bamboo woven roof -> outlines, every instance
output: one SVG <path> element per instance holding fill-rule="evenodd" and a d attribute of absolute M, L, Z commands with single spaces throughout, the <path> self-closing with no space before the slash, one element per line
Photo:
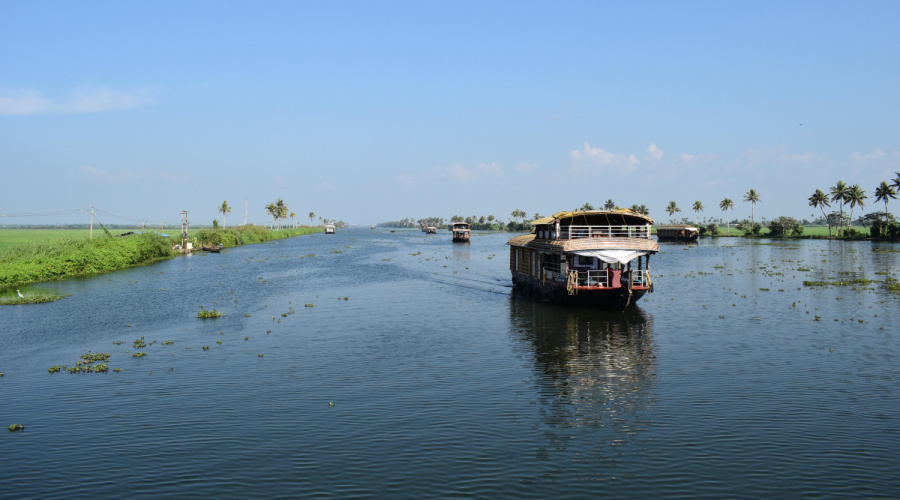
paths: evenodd
<path fill-rule="evenodd" d="M 553 224 L 557 220 L 563 222 L 567 219 L 570 219 L 569 224 L 562 225 L 575 225 L 581 223 L 588 225 L 587 220 L 608 219 L 611 217 L 615 219 L 621 218 L 625 225 L 632 225 L 639 220 L 641 224 L 653 224 L 654 220 L 645 215 L 636 212 L 630 209 L 616 209 L 614 210 L 564 211 L 553 214 L 552 216 L 534 220 L 530 223 L 533 226 L 545 224 Z M 583 217 L 583 221 L 578 219 Z"/>
<path fill-rule="evenodd" d="M 608 238 L 582 238 L 566 240 L 559 240 L 537 239 L 534 234 L 515 236 L 508 241 L 509 245 L 543 250 L 555 252 L 572 252 L 580 250 L 605 249 L 640 250 L 658 252 L 659 248 L 658 243 L 652 239 L 640 238 L 622 238 L 618 237 Z"/>

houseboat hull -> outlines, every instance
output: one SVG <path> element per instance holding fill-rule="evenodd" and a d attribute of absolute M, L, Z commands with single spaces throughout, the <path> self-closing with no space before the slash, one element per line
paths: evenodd
<path fill-rule="evenodd" d="M 623 311 L 639 300 L 649 291 L 649 287 L 634 287 L 629 291 L 626 287 L 612 288 L 604 288 L 575 286 L 571 294 L 565 283 L 551 282 L 541 283 L 538 279 L 512 270 L 512 280 L 514 288 L 522 293 L 544 301 L 555 303 Z"/>

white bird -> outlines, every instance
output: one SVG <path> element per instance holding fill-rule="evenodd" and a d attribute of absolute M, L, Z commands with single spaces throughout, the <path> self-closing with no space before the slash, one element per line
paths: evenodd
<path fill-rule="evenodd" d="M 24 298 L 23 294 L 21 294 L 21 293 L 17 288 L 17 291 L 18 297 L 23 298 Z"/>

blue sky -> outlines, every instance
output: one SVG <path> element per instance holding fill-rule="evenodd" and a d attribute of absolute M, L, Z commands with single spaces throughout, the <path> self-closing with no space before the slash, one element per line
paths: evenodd
<path fill-rule="evenodd" d="M 736 202 L 734 217 L 750 216 L 750 204 L 739 201 L 750 187 L 762 193 L 756 216 L 810 217 L 809 195 L 840 180 L 863 187 L 870 197 L 864 212 L 884 209 L 873 201 L 875 186 L 900 171 L 900 2 L 574 2 L 162 2 L 27 2 L 0 0 L 0 201 L 0 224 L 88 221 L 87 215 L 16 216 L 95 207 L 107 213 L 105 224 L 137 220 L 178 222 L 184 208 L 194 223 L 210 224 L 223 199 L 234 207 L 225 223 L 243 222 L 245 200 L 249 200 L 249 222 L 266 222 L 264 206 L 280 197 L 303 219 L 309 213 L 362 225 L 411 217 L 492 214 L 506 220 L 513 209 L 546 214 L 612 199 L 620 205 L 646 204 L 656 220 L 669 220 L 663 208 L 674 199 L 688 217 L 694 200 L 704 202 L 704 216 L 721 216 L 717 203 L 727 196 Z"/>

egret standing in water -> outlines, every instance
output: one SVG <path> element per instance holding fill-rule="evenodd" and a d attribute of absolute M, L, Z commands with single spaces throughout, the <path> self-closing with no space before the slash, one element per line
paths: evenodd
<path fill-rule="evenodd" d="M 20 289 L 17 289 L 17 293 L 19 298 L 24 298 L 23 293 L 22 295 L 20 291 L 18 290 Z"/>

